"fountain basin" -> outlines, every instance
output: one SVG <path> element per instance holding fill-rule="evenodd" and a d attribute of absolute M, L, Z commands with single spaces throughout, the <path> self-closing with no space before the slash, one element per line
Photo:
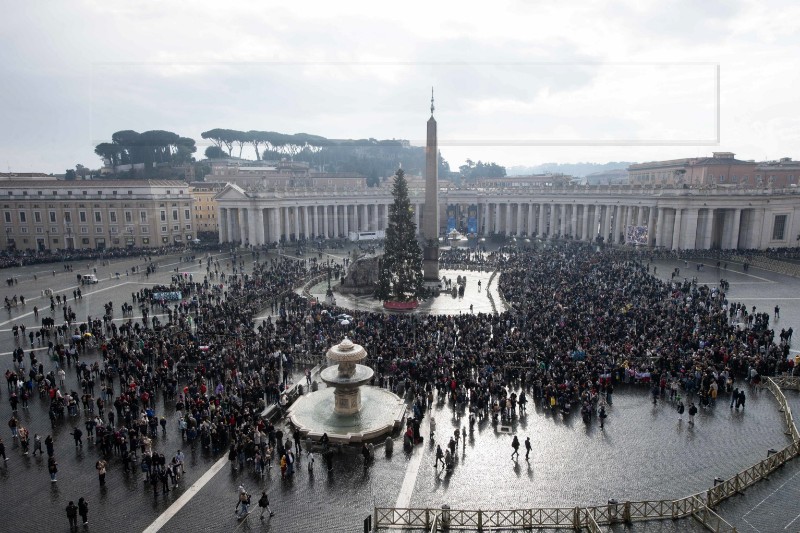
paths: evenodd
<path fill-rule="evenodd" d="M 319 440 L 326 432 L 331 442 L 348 444 L 375 441 L 380 439 L 401 426 L 406 410 L 406 406 L 402 399 L 388 390 L 376 387 L 363 386 L 359 389 L 363 399 L 359 411 L 346 415 L 335 412 L 336 397 L 334 388 L 327 388 L 301 396 L 290 408 L 287 415 L 292 424 L 299 430 L 304 437 Z"/>

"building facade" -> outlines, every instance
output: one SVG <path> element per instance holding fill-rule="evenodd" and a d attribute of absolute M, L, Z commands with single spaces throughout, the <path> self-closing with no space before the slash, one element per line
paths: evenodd
<path fill-rule="evenodd" d="M 195 236 L 192 195 L 188 184 L 182 181 L 162 180 L 120 180 L 68 181 L 52 180 L 16 180 L 0 181 L 0 205 L 2 209 L 3 235 L 6 249 L 28 250 L 95 249 L 126 247 L 155 247 L 191 241 Z"/>
<path fill-rule="evenodd" d="M 629 242 L 628 232 L 634 227 L 641 238 L 640 244 L 669 249 L 759 249 L 800 245 L 800 195 L 796 188 L 776 189 L 745 189 L 662 187 L 621 186 L 599 186 L 547 187 L 519 189 L 439 189 L 439 234 L 444 235 L 452 225 L 469 233 L 487 236 L 495 234 L 553 238 L 557 236 L 592 242 L 601 236 L 605 242 L 619 243 Z M 346 192 L 296 190 L 277 193 L 246 191 L 235 185 L 229 185 L 217 196 L 221 242 L 237 242 L 255 245 L 317 237 L 344 238 L 352 231 L 386 230 L 388 221 L 388 208 L 393 200 L 389 187 Z M 418 228 L 424 227 L 424 190 L 410 189 L 409 194 Z"/>
<path fill-rule="evenodd" d="M 356 173 L 339 173 L 317 172 L 313 170 L 307 162 L 291 161 L 270 162 L 266 161 L 259 161 L 255 162 L 231 159 L 210 161 L 211 174 L 205 179 L 235 184 L 246 190 L 268 190 L 305 187 L 310 188 L 331 187 L 339 189 L 366 188 L 366 178 Z"/>
<path fill-rule="evenodd" d="M 193 199 L 193 210 L 194 228 L 196 233 L 209 232 L 214 233 L 218 233 L 219 229 L 219 225 L 217 216 L 218 208 L 215 196 L 225 187 L 225 183 L 217 182 L 203 182 L 199 184 L 195 183 L 189 188 Z"/>
<path fill-rule="evenodd" d="M 795 162 L 790 158 L 783 158 L 778 161 L 756 162 L 736 159 L 732 152 L 714 152 L 710 158 L 688 158 L 672 160 L 647 162 L 628 166 L 629 183 L 633 185 L 662 185 L 675 186 L 747 188 L 757 187 L 782 188 L 797 185 L 800 178 L 800 162 Z"/>

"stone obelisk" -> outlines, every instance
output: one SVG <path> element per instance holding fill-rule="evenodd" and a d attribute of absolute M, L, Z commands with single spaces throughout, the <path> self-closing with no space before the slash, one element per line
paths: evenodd
<path fill-rule="evenodd" d="M 423 212 L 422 235 L 424 240 L 423 255 L 423 276 L 426 283 L 439 283 L 438 249 L 439 240 L 438 171 L 437 124 L 433 116 L 434 108 L 433 88 L 432 87 L 431 104 L 431 116 L 427 123 L 427 138 L 425 151 L 426 157 L 425 190 L 425 202 Z"/>

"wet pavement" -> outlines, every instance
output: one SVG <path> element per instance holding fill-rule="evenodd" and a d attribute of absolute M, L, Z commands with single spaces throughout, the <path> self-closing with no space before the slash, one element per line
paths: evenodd
<path fill-rule="evenodd" d="M 379 446 L 374 462 L 365 469 L 359 453 L 335 454 L 330 472 L 318 456 L 310 473 L 305 453 L 293 479 L 282 480 L 277 467 L 260 479 L 252 471 L 236 472 L 227 464 L 192 496 L 166 523 L 161 531 L 205 530 L 308 531 L 361 532 L 364 518 L 377 506 L 441 507 L 484 509 L 605 504 L 612 497 L 620 501 L 683 497 L 713 485 L 714 477 L 729 477 L 766 456 L 767 450 L 788 444 L 776 402 L 769 392 L 749 390 L 746 412 L 730 410 L 723 396 L 714 409 L 700 410 L 695 427 L 679 421 L 670 403 L 651 404 L 647 389 L 634 385 L 619 385 L 604 430 L 583 424 L 577 412 L 566 418 L 529 405 L 528 413 L 512 421 L 509 432 L 482 420 L 459 446 L 457 465 L 450 474 L 434 468 L 434 448 L 428 439 L 407 455 L 398 439 L 390 456 Z M 117 457 L 111 460 L 105 488 L 100 488 L 94 466 L 99 453 L 90 443 L 77 450 L 69 433 L 78 423 L 83 430 L 84 415 L 60 424 L 52 430 L 59 467 L 58 483 L 50 483 L 46 459 L 23 456 L 11 439 L 7 427 L 1 431 L 9 460 L 0 470 L 0 488 L 4 501 L 4 523 L 14 530 L 24 527 L 34 531 L 68 531 L 64 509 L 68 501 L 84 496 L 89 502 L 89 524 L 84 530 L 142 531 L 167 509 L 220 458 L 198 449 L 192 450 L 181 441 L 173 408 L 159 397 L 157 406 L 169 419 L 167 435 L 156 438 L 155 449 L 170 457 L 179 447 L 186 453 L 187 473 L 178 488 L 163 496 L 144 484 L 141 471 L 125 474 Z M 800 461 L 795 460 L 761 483 L 721 505 L 718 512 L 741 531 L 775 532 L 800 530 L 796 501 L 800 491 Z M 800 280 L 754 269 L 747 273 L 707 269 L 703 272 L 691 271 L 701 282 L 718 283 L 720 276 L 731 281 L 730 298 L 771 313 L 776 302 L 782 307 L 778 328 L 800 325 Z M 84 300 L 71 303 L 81 321 L 102 311 L 101 303 L 113 301 L 116 310 L 141 286 L 169 281 L 172 268 L 199 274 L 197 263 L 182 263 L 176 257 L 155 259 L 163 266 L 154 276 L 124 276 L 124 269 L 143 262 L 140 258 L 97 267 L 100 284 L 84 289 Z M 27 307 L 0 312 L 0 350 L 3 366 L 10 366 L 13 338 L 9 330 L 14 323 L 33 324 L 32 305 L 41 305 L 40 289 L 51 288 L 71 295 L 79 268 L 76 262 L 75 272 L 52 275 L 50 265 L 4 271 L 19 276 L 20 283 L 3 293 L 29 295 Z M 238 485 L 242 482 L 257 499 L 262 489 L 269 493 L 276 516 L 260 522 L 257 509 L 240 523 L 233 515 Z M 466 417 L 454 412 L 449 402 L 435 400 L 432 412 L 437 422 L 436 443 L 445 444 L 454 430 L 468 425 Z M 51 432 L 45 400 L 34 397 L 28 410 L 19 409 L 22 424 L 44 437 Z M 635 524 L 630 530 L 638 532 L 701 531 L 691 519 Z M 533 449 L 530 460 L 510 458 L 512 434 L 531 438 Z M 6 387 L 0 387 L 0 417 L 4 425 L 11 415 Z M 674 262 L 657 262 L 659 277 L 669 278 L 670 269 L 684 264 Z M 786 392 L 792 406 L 800 414 L 799 394 Z M 75 370 L 68 372 L 67 388 L 78 388 Z M 422 433 L 427 437 L 429 416 L 425 417 Z M 123 272 L 119 281 L 112 276 L 115 271 Z"/>

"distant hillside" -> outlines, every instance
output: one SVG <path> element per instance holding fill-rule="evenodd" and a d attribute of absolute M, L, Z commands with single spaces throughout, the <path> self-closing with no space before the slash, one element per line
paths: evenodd
<path fill-rule="evenodd" d="M 604 164 L 592 163 L 546 163 L 534 166 L 511 166 L 507 167 L 507 175 L 511 176 L 547 173 L 559 173 L 579 177 L 583 177 L 589 174 L 617 169 L 624 169 L 634 163 L 628 162 L 609 162 Z"/>

